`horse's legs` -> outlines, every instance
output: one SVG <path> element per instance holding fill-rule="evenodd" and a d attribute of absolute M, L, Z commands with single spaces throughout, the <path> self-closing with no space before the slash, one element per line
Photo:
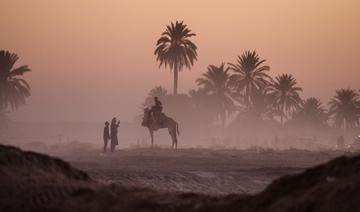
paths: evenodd
<path fill-rule="evenodd" d="M 151 138 L 151 148 L 153 148 L 154 142 L 154 134 L 153 130 L 149 129 L 150 134 Z"/>
<path fill-rule="evenodd" d="M 172 140 L 172 147 L 173 149 L 177 149 L 177 139 L 176 132 L 176 128 L 172 127 L 173 128 L 168 128 L 168 130 Z"/>
<path fill-rule="evenodd" d="M 177 150 L 177 142 L 178 144 L 177 136 L 176 127 L 175 127 L 173 132 L 175 145 L 175 150 Z"/>
<path fill-rule="evenodd" d="M 176 131 L 174 132 L 175 140 L 175 149 L 177 150 L 178 141 L 177 138 Z"/>
<path fill-rule="evenodd" d="M 172 130 L 169 126 L 168 128 L 168 131 L 172 141 L 172 148 L 174 148 L 174 139 Z"/>

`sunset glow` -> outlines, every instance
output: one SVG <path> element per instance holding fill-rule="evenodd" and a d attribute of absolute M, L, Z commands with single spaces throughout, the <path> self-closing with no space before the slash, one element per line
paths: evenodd
<path fill-rule="evenodd" d="M 271 76 L 281 73 L 292 73 L 304 90 L 302 97 L 317 96 L 326 103 L 338 88 L 360 88 L 360 23 L 360 2 L 355 0 L 335 1 L 337 0 L 303 1 L 273 0 L 239 1 L 186 1 L 176 2 L 163 0 L 149 1 L 130 1 L 70 0 L 56 1 L 34 0 L 2 0 L 0 4 L 0 48 L 17 53 L 20 57 L 19 64 L 28 64 L 33 71 L 26 78 L 32 86 L 32 95 L 25 106 L 11 116 L 16 120 L 36 122 L 41 121 L 102 121 L 120 113 L 123 121 L 131 121 L 141 111 L 140 107 L 149 90 L 155 86 L 161 85 L 172 91 L 172 74 L 163 68 L 159 69 L 154 53 L 156 41 L 170 21 L 183 20 L 196 35 L 194 39 L 198 47 L 198 60 L 192 70 L 183 70 L 179 76 L 179 92 L 187 92 L 195 86 L 195 80 L 204 72 L 209 64 L 218 65 L 222 62 L 234 62 L 237 56 L 246 50 L 256 50 L 271 68 Z"/>

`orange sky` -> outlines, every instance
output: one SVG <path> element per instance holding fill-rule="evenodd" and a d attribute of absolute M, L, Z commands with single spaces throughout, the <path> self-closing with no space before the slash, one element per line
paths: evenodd
<path fill-rule="evenodd" d="M 209 64 L 217 65 L 223 62 L 232 62 L 245 50 L 255 50 L 268 61 L 273 76 L 280 73 L 292 73 L 304 90 L 302 97 L 316 96 L 325 101 L 334 94 L 335 89 L 345 87 L 360 89 L 360 0 L 255 0 L 251 1 L 231 0 L 213 1 L 205 0 L 189 1 L 154 0 L 148 1 L 130 0 L 126 1 L 112 0 L 30 0 L 0 0 L 0 48 L 19 54 L 20 58 L 18 65 L 28 64 L 33 71 L 24 77 L 32 84 L 32 96 L 25 107 L 13 114 L 13 119 L 27 121 L 102 121 L 120 113 L 123 121 L 131 121 L 149 90 L 156 85 L 162 85 L 172 92 L 172 76 L 168 70 L 159 69 L 153 54 L 156 40 L 167 24 L 176 20 L 183 20 L 198 36 L 193 40 L 198 46 L 199 60 L 191 71 L 186 70 L 180 74 L 179 89 L 183 93 L 196 86 L 194 80 L 201 75 Z"/>

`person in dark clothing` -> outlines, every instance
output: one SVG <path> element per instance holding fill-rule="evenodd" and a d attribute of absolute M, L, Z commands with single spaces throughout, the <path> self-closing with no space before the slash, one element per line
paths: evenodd
<path fill-rule="evenodd" d="M 154 101 L 155 103 L 152 107 L 150 111 L 150 116 L 152 116 L 155 120 L 156 121 L 160 122 L 160 116 L 162 112 L 162 108 L 163 109 L 161 101 L 159 101 L 157 97 L 154 97 Z"/>
<path fill-rule="evenodd" d="M 163 108 L 162 105 L 161 101 L 157 98 L 159 97 L 155 97 L 154 99 L 155 105 L 152 107 L 153 111 L 157 111 L 161 113 Z"/>
<path fill-rule="evenodd" d="M 109 128 L 109 122 L 107 121 L 106 120 L 105 125 L 103 132 L 104 149 L 103 151 L 106 152 L 108 141 L 110 139 Z"/>
<path fill-rule="evenodd" d="M 118 131 L 118 128 L 120 124 L 120 121 L 117 122 L 115 117 L 114 117 L 111 122 L 110 129 L 110 134 L 111 144 L 110 142 L 111 151 L 112 153 L 115 149 L 116 145 L 118 145 L 118 139 L 117 135 Z"/>

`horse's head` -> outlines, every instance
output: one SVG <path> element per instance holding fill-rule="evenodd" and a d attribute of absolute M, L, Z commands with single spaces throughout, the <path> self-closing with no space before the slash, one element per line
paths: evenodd
<path fill-rule="evenodd" d="M 147 126 L 148 123 L 150 118 L 150 110 L 147 106 L 145 109 L 144 107 L 144 113 L 142 121 L 142 126 Z"/>

